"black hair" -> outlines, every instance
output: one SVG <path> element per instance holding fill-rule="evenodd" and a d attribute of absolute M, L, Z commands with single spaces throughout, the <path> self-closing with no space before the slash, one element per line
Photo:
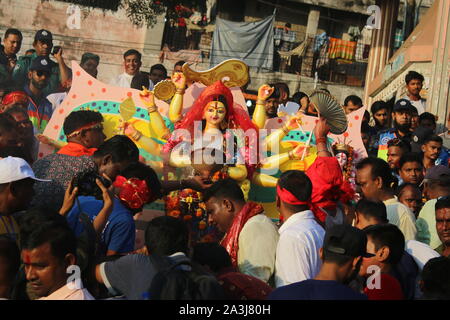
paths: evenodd
<path fill-rule="evenodd" d="M 387 145 L 388 149 L 390 147 L 398 147 L 402 150 L 404 154 L 407 153 L 411 152 L 411 147 L 410 143 L 409 143 L 404 140 L 397 138 L 395 138 L 388 141 Z"/>
<path fill-rule="evenodd" d="M 241 202 L 245 202 L 244 194 L 242 190 L 235 180 L 228 178 L 227 179 L 223 179 L 216 182 L 210 187 L 205 190 L 203 196 L 203 201 L 205 202 L 209 200 L 210 198 L 214 197 L 220 199 L 225 199 L 237 201 Z"/>
<path fill-rule="evenodd" d="M 362 122 L 361 127 L 361 133 L 370 134 L 371 130 L 371 129 L 370 125 L 366 122 Z"/>
<path fill-rule="evenodd" d="M 188 245 L 189 233 L 186 224 L 182 221 L 176 218 L 168 216 L 161 216 L 153 219 L 149 222 L 145 231 L 145 243 L 150 255 L 151 254 L 155 254 L 168 256 L 178 252 L 188 253 Z"/>
<path fill-rule="evenodd" d="M 352 102 L 353 105 L 362 107 L 363 103 L 360 97 L 359 97 L 355 95 L 351 95 L 347 97 L 346 97 L 344 101 L 344 105 L 347 106 L 348 104 L 348 102 Z"/>
<path fill-rule="evenodd" d="M 275 99 L 279 99 L 281 97 L 281 93 L 279 87 L 274 84 L 269 84 L 269 86 L 274 88 L 274 91 L 272 93 L 267 99 L 271 99 L 271 98 Z"/>
<path fill-rule="evenodd" d="M 10 114 L 6 113 L 0 113 L 0 129 L 3 129 L 7 131 L 14 130 L 17 128 L 17 124 L 15 120 Z"/>
<path fill-rule="evenodd" d="M 22 250 L 25 249 L 32 250 L 46 243 L 50 244 L 52 255 L 61 261 L 64 260 L 65 256 L 70 253 L 76 256 L 77 240 L 74 233 L 67 224 L 57 223 L 59 222 L 50 221 L 52 222 L 46 222 L 35 226 L 33 231 L 23 241 L 21 238 Z"/>
<path fill-rule="evenodd" d="M 58 224 L 67 225 L 67 219 L 61 215 L 53 210 L 43 206 L 29 209 L 18 219 L 19 228 L 20 232 L 20 241 L 25 243 L 30 235 L 36 228 L 36 226 L 51 222 Z"/>
<path fill-rule="evenodd" d="M 277 82 L 279 83 L 275 83 L 274 86 L 279 88 L 283 90 L 287 93 L 287 97 L 289 98 L 290 94 L 289 86 L 286 83 L 282 82 Z"/>
<path fill-rule="evenodd" d="M 0 149 L 0 158 L 5 158 L 9 156 L 14 157 L 20 158 L 24 159 L 27 163 L 31 165 L 34 161 L 31 155 L 31 151 L 26 148 L 23 146 L 6 146 L 1 148 Z"/>
<path fill-rule="evenodd" d="M 309 96 L 306 93 L 302 92 L 297 92 L 292 96 L 291 100 L 296 103 L 300 105 L 301 105 L 301 99 L 305 98 L 303 97 L 308 97 L 309 100 Z"/>
<path fill-rule="evenodd" d="M 366 219 L 373 218 L 374 218 L 380 222 L 378 223 L 388 223 L 387 214 L 387 210 L 385 205 L 383 202 L 373 201 L 366 199 L 362 199 L 358 201 L 358 202 L 355 209 L 356 212 L 363 215 Z"/>
<path fill-rule="evenodd" d="M 32 54 L 36 52 L 36 50 L 32 48 L 25 51 L 27 52 L 24 53 L 28 54 L 26 53 L 32 53 Z"/>
<path fill-rule="evenodd" d="M 13 114 L 22 113 L 20 114 L 26 115 L 27 118 L 29 118 L 27 110 L 20 105 L 18 104 L 16 104 L 11 107 L 12 108 L 7 109 L 4 113 L 12 115 Z"/>
<path fill-rule="evenodd" d="M 10 34 L 14 35 L 17 35 L 22 41 L 23 37 L 23 36 L 20 30 L 14 28 L 10 28 L 8 29 L 7 29 L 5 33 L 4 38 L 5 40 Z"/>
<path fill-rule="evenodd" d="M 442 137 L 441 137 L 437 135 L 434 134 L 432 135 L 427 136 L 424 140 L 423 145 L 427 144 L 429 142 L 437 142 L 443 144 L 443 140 Z"/>
<path fill-rule="evenodd" d="M 183 66 L 186 62 L 183 60 L 179 60 L 181 61 L 177 61 L 174 65 L 174 67 L 179 66 Z"/>
<path fill-rule="evenodd" d="M 167 69 L 163 66 L 165 65 L 159 64 L 154 64 L 156 65 L 151 66 L 150 70 L 150 74 L 151 74 L 153 70 L 159 70 L 163 72 L 164 76 L 165 79 L 167 76 Z"/>
<path fill-rule="evenodd" d="M 161 189 L 161 184 L 155 171 L 150 167 L 140 162 L 133 162 L 120 172 L 122 176 L 128 179 L 133 178 L 137 178 L 141 180 L 145 180 L 148 188 L 151 192 L 156 198 L 160 198 L 162 196 Z"/>
<path fill-rule="evenodd" d="M 282 173 L 278 180 L 278 184 L 281 188 L 285 189 L 291 193 L 300 201 L 308 201 L 311 199 L 312 189 L 312 183 L 308 176 L 304 172 L 295 170 L 289 170 Z M 286 204 L 293 211 L 300 208 L 304 208 L 304 205 L 298 206 L 296 205 Z"/>
<path fill-rule="evenodd" d="M 204 243 L 199 243 L 194 246 L 192 256 L 192 260 L 197 263 L 201 265 L 207 265 L 212 271 L 216 273 L 220 271 L 221 269 L 231 267 L 232 265 L 231 257 L 225 248 L 218 243 L 214 242 L 202 242 Z"/>
<path fill-rule="evenodd" d="M 378 250 L 382 247 L 387 246 L 390 252 L 386 262 L 392 265 L 395 265 L 399 263 L 404 253 L 405 247 L 405 238 L 403 234 L 398 227 L 392 224 L 382 224 L 378 225 L 373 225 L 363 229 L 369 239 L 370 238 L 375 245 L 375 250 Z"/>
<path fill-rule="evenodd" d="M 147 75 L 140 72 L 133 76 L 130 87 L 134 89 L 141 90 L 142 90 L 142 87 L 144 87 L 148 89 L 150 85 L 150 80 L 148 76 Z"/>
<path fill-rule="evenodd" d="M 75 111 L 70 113 L 65 119 L 63 125 L 64 135 L 69 135 L 75 131 L 80 129 L 82 127 L 92 123 L 98 123 L 103 121 L 103 117 L 101 113 L 95 111 L 85 110 L 81 110 L 79 111 Z"/>
<path fill-rule="evenodd" d="M 406 84 L 409 84 L 409 82 L 415 79 L 416 80 L 420 80 L 418 81 L 424 82 L 424 78 L 423 75 L 415 71 L 411 71 L 405 76 L 405 80 Z"/>
<path fill-rule="evenodd" d="M 356 168 L 358 170 L 365 168 L 367 166 L 371 166 L 371 173 L 372 179 L 376 179 L 377 177 L 381 177 L 383 185 L 383 187 L 388 189 L 397 187 L 398 180 L 392 173 L 387 162 L 379 158 L 373 157 L 369 157 L 364 159 L 357 163 Z"/>
<path fill-rule="evenodd" d="M 131 139 L 126 136 L 122 135 L 115 135 L 115 136 L 107 140 L 101 145 L 98 148 L 95 152 L 93 156 L 97 158 L 103 157 L 107 155 L 111 155 L 113 163 L 130 162 L 139 162 L 139 150 L 136 145 Z"/>
<path fill-rule="evenodd" d="M 420 164 L 420 166 L 423 166 L 422 160 L 420 154 L 412 152 L 407 152 L 409 153 L 406 153 L 400 158 L 399 163 L 399 168 L 401 169 L 405 163 L 411 162 L 415 162 Z"/>
<path fill-rule="evenodd" d="M 415 184 L 409 183 L 402 183 L 398 188 L 397 187 L 396 194 L 399 198 L 403 192 L 405 188 L 410 187 L 411 187 L 420 191 L 420 190 Z"/>
<path fill-rule="evenodd" d="M 80 64 L 84 64 L 85 63 L 89 60 L 95 60 L 98 65 L 100 61 L 100 57 L 98 55 L 88 52 L 87 52 L 82 55 L 82 56 Z"/>
<path fill-rule="evenodd" d="M 134 49 L 129 49 L 131 50 L 128 50 L 124 53 L 123 58 L 126 59 L 126 57 L 130 56 L 131 55 L 135 55 L 137 56 L 139 61 L 141 61 L 142 57 L 142 54 L 138 51 Z"/>
<path fill-rule="evenodd" d="M 435 206 L 435 211 L 439 210 L 440 209 L 450 208 L 450 196 L 445 196 L 447 197 L 442 197 L 437 199 Z"/>
<path fill-rule="evenodd" d="M 436 118 L 433 114 L 428 112 L 423 112 L 419 117 L 419 125 L 420 125 L 422 121 L 427 120 L 431 121 L 434 124 L 436 124 Z"/>
<path fill-rule="evenodd" d="M 389 110 L 390 109 L 388 105 L 385 101 L 381 101 L 381 100 L 373 103 L 371 107 L 371 111 L 372 115 L 373 115 L 379 111 L 383 109 Z"/>
<path fill-rule="evenodd" d="M 450 258 L 442 256 L 440 257 L 432 258 L 426 263 L 422 271 L 421 277 L 423 282 L 423 294 L 424 299 L 450 300 Z"/>
<path fill-rule="evenodd" d="M 20 251 L 15 240 L 5 235 L 0 235 L 0 257 L 3 257 L 6 261 L 8 265 L 6 271 L 8 275 L 9 279 L 13 280 L 16 276 L 16 275 L 19 270 L 21 262 Z"/>

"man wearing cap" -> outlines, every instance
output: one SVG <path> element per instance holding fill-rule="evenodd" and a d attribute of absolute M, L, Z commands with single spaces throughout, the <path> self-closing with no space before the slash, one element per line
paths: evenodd
<path fill-rule="evenodd" d="M 401 99 L 396 102 L 392 112 L 392 116 L 394 128 L 388 129 L 380 132 L 377 140 L 378 148 L 378 157 L 386 161 L 387 159 L 387 146 L 388 142 L 392 139 L 397 138 L 404 140 L 409 143 L 411 140 L 411 134 L 410 130 L 412 113 L 413 113 L 415 109 L 412 105 L 409 100 Z"/>
<path fill-rule="evenodd" d="M 45 95 L 43 91 L 48 84 L 51 75 L 51 62 L 47 57 L 39 56 L 34 59 L 29 67 L 28 76 L 29 81 L 28 84 L 24 86 L 24 91 L 28 96 L 28 114 L 37 133 L 42 133 L 51 118 L 53 111 L 52 105 Z"/>
<path fill-rule="evenodd" d="M 24 159 L 13 157 L 9 157 L 0 159 L 0 235 L 5 235 L 18 242 L 19 234 L 19 227 L 12 215 L 14 213 L 27 209 L 31 201 L 34 194 L 33 189 L 34 182 L 37 181 L 45 182 L 50 180 L 44 180 L 36 178 L 33 171 L 28 163 Z"/>
<path fill-rule="evenodd" d="M 323 243 L 323 247 L 318 250 L 323 263 L 318 274 L 314 278 L 284 286 L 275 290 L 269 295 L 269 299 L 274 300 L 365 300 L 368 298 L 363 294 L 359 293 L 348 287 L 348 284 L 355 278 L 359 271 L 362 259 L 366 254 L 366 246 L 367 240 L 364 232 L 344 223 L 343 225 L 336 225 L 327 230 Z"/>
<path fill-rule="evenodd" d="M 52 93 L 60 91 L 60 86 L 70 79 L 70 70 L 65 63 L 62 54 L 62 47 L 53 56 L 58 63 L 53 62 L 49 58 L 53 45 L 53 37 L 50 31 L 42 29 L 36 32 L 33 44 L 36 51 L 31 55 L 20 57 L 13 71 L 13 79 L 18 87 L 21 88 L 28 82 L 28 73 L 33 61 L 38 57 L 44 57 L 48 59 L 49 67 L 50 71 L 48 83 L 42 89 L 44 97 Z"/>
<path fill-rule="evenodd" d="M 427 200 L 428 200 L 420 211 L 416 224 L 418 232 L 417 235 L 417 240 L 427 244 L 432 248 L 435 249 L 441 245 L 442 243 L 437 233 L 436 226 L 435 206 L 438 198 L 441 197 L 445 197 L 450 195 L 450 170 L 447 166 L 438 165 L 429 169 L 426 174 L 423 185 L 424 185 L 424 189 L 423 193 Z"/>

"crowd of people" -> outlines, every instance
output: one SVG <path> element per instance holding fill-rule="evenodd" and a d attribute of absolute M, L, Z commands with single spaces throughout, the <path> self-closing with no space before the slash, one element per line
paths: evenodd
<path fill-rule="evenodd" d="M 0 57 L 0 299 L 89 300 L 100 299 L 159 300 L 169 299 L 288 300 L 387 300 L 450 299 L 450 115 L 445 133 L 437 135 L 436 116 L 427 112 L 426 100 L 420 96 L 424 80 L 422 74 L 412 71 L 405 78 L 407 94 L 392 106 L 383 101 L 374 102 L 365 115 L 361 128 L 361 134 L 368 156 L 354 164 L 355 190 L 349 188 L 339 163 L 327 144 L 327 136 L 330 130 L 325 118 L 318 118 L 313 133 L 318 157 L 306 171 L 290 170 L 283 172 L 276 182 L 276 207 L 280 215 L 280 223 L 275 223 L 266 216 L 262 205 L 248 200 L 239 183 L 227 176 L 212 183 L 209 176 L 198 175 L 178 181 L 163 180 L 151 167 L 142 162 L 135 142 L 136 132 L 106 138 L 101 113 L 85 110 L 72 112 L 64 120 L 63 129 L 68 144 L 59 145 L 56 151 L 38 160 L 39 143 L 50 144 L 43 133 L 56 108 L 62 103 L 70 88 L 72 75 L 63 58 L 63 47 L 53 47 L 52 33 L 44 29 L 36 32 L 32 50 L 20 57 L 22 34 L 18 29 L 8 29 L 3 37 Z M 223 237 L 221 241 L 194 241 L 184 220 L 167 215 L 157 217 L 148 222 L 145 231 L 145 246 L 135 248 L 136 224 L 133 217 L 149 204 L 173 191 L 187 188 L 202 192 L 208 223 Z M 148 73 L 141 71 L 142 54 L 131 48 L 123 54 L 124 72 L 111 80 L 110 85 L 121 87 L 152 90 L 156 84 L 168 77 L 167 69 L 161 64 L 153 65 Z M 268 85 L 268 95 L 256 104 L 263 104 L 266 118 L 278 117 L 278 107 L 292 100 L 300 106 L 297 114 L 318 115 L 305 92 L 291 94 L 286 83 Z M 84 53 L 79 64 L 90 76 L 97 77 L 100 57 L 93 53 Z M 351 95 L 342 104 L 347 115 L 364 107 L 361 98 Z M 182 72 L 181 61 L 174 65 L 174 73 Z"/>

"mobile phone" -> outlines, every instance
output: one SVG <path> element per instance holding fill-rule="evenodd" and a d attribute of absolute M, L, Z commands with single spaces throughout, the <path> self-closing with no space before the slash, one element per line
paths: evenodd
<path fill-rule="evenodd" d="M 60 51 L 62 49 L 61 46 L 56 46 L 54 47 L 53 48 L 52 55 L 54 55 Z"/>

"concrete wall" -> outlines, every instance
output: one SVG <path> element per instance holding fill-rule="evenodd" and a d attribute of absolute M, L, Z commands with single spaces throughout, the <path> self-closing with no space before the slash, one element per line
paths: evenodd
<path fill-rule="evenodd" d="M 161 24 L 152 29 L 134 27 L 122 9 L 117 12 L 105 11 L 96 9 L 88 10 L 82 7 L 83 11 L 81 22 L 81 28 L 72 30 L 67 27 L 66 23 L 69 16 L 66 12 L 70 4 L 58 1 L 22 0 L 0 0 L 0 33 L 2 38 L 7 27 L 15 27 L 22 31 L 24 38 L 20 55 L 32 47 L 35 32 L 40 29 L 47 29 L 53 33 L 54 39 L 54 45 L 61 45 L 64 49 L 63 55 L 67 64 L 73 59 L 79 62 L 83 53 L 88 51 L 98 54 L 101 58 L 98 78 L 106 83 L 113 77 L 123 72 L 122 64 L 123 60 L 123 53 L 131 47 L 144 53 L 143 62 L 143 70 L 148 72 L 150 66 L 158 61 L 162 36 Z"/>
<path fill-rule="evenodd" d="M 314 91 L 314 79 L 312 78 L 302 76 L 298 77 L 297 75 L 277 72 L 257 73 L 250 71 L 250 83 L 248 87 L 249 90 L 256 90 L 263 84 L 267 83 L 285 82 L 289 87 L 291 95 L 298 91 L 302 91 L 309 95 Z M 364 87 L 359 87 L 342 85 L 319 81 L 317 84 L 317 89 L 327 88 L 332 95 L 342 104 L 347 96 L 352 95 L 356 95 L 362 98 L 364 93 Z"/>

